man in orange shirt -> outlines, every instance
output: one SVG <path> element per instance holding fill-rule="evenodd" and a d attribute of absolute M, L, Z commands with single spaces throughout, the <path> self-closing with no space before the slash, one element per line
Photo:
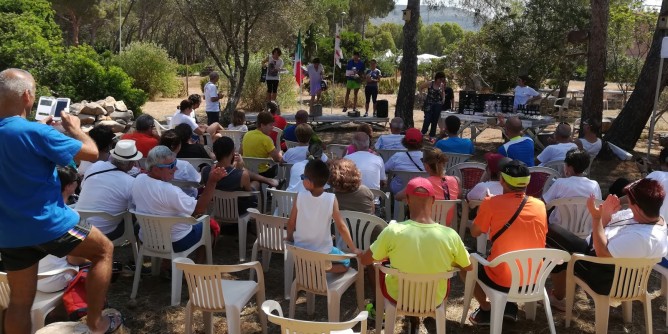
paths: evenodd
<path fill-rule="evenodd" d="M 544 248 L 546 243 L 547 223 L 546 207 L 541 200 L 526 195 L 525 191 L 530 179 L 530 171 L 524 163 L 518 160 L 502 163 L 500 167 L 500 182 L 503 188 L 503 194 L 492 197 L 487 197 L 480 205 L 477 216 L 471 229 L 471 236 L 476 237 L 483 233 L 488 233 L 490 239 L 494 239 L 488 260 L 492 260 L 503 254 L 514 251 L 532 248 Z M 507 292 L 511 283 L 511 275 L 509 267 L 505 264 L 492 268 L 479 266 L 478 279 L 490 287 L 496 290 Z M 481 306 L 468 317 L 473 324 L 482 325 L 489 325 L 491 307 L 482 288 L 476 284 L 474 295 Z M 517 316 L 517 304 L 507 302 L 504 317 L 515 320 Z M 519 211 L 517 217 L 511 222 L 511 218 Z M 505 225 L 511 224 L 503 231 Z"/>
<path fill-rule="evenodd" d="M 135 131 L 131 133 L 127 133 L 122 136 L 122 139 L 135 140 L 137 150 L 145 157 L 147 156 L 149 151 L 157 145 L 160 137 L 156 132 L 154 118 L 147 114 L 143 114 L 135 120 Z"/>

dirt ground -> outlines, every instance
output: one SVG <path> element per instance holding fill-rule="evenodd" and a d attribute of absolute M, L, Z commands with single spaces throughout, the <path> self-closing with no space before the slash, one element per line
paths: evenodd
<path fill-rule="evenodd" d="M 185 282 L 182 291 L 182 304 L 176 307 L 169 306 L 170 296 L 170 282 L 162 278 L 149 276 L 141 278 L 139 294 L 135 302 L 129 298 L 132 286 L 132 273 L 127 272 L 110 287 L 109 305 L 118 309 L 126 316 L 126 325 L 132 333 L 183 333 L 185 304 L 188 298 Z M 594 333 L 594 303 L 579 290 L 574 309 L 574 318 L 570 328 L 564 328 L 564 314 L 553 309 L 557 333 Z M 463 311 L 469 313 L 477 306 L 474 300 L 471 310 L 463 310 L 463 283 L 455 277 L 452 281 L 451 293 L 447 303 L 447 330 L 451 333 L 485 333 L 489 331 L 488 327 L 477 327 L 467 323 L 461 326 L 458 321 Z M 595 161 L 592 170 L 592 177 L 600 182 L 602 191 L 606 193 L 610 183 L 619 177 L 634 179 L 640 176 L 633 162 L 613 161 Z M 289 304 L 283 297 L 283 262 L 279 256 L 274 255 L 268 272 L 264 274 L 266 298 L 278 301 L 287 315 Z M 238 245 L 236 226 L 223 226 L 223 236 L 214 249 L 214 264 L 238 264 Z M 638 333 L 645 332 L 643 311 L 640 303 L 634 302 L 633 323 L 623 325 L 621 307 L 610 308 L 609 333 Z M 652 326 L 655 333 L 666 333 L 666 301 L 660 295 L 660 275 L 653 273 L 649 284 L 652 297 Z M 505 333 L 549 333 L 543 307 L 538 305 L 536 321 L 525 320 L 521 305 L 519 319 L 516 323 L 506 321 L 503 328 Z M 477 140 L 474 161 L 481 161 L 484 153 L 496 149 L 502 142 L 499 130 L 488 129 Z M 311 316 L 306 314 L 305 299 L 303 295 L 298 299 L 296 318 L 315 321 L 327 321 L 326 297 L 316 297 L 316 313 Z M 258 316 L 259 308 L 254 299 L 242 312 L 242 333 L 261 333 L 261 328 Z M 159 99 L 148 103 L 143 109 L 158 119 L 173 113 L 180 99 Z M 357 314 L 354 289 L 350 288 L 341 299 L 341 320 L 351 319 Z M 319 133 L 326 143 L 349 143 L 354 127 Z M 214 333 L 227 333 L 226 320 L 221 312 L 214 317 Z M 194 320 L 196 333 L 203 333 L 202 315 L 197 311 Z M 126 261 L 130 259 L 129 246 L 117 250 L 117 258 Z M 422 333 L 435 333 L 434 321 L 428 321 L 421 329 Z M 191 79 L 190 93 L 199 93 L 199 78 Z M 255 236 L 251 228 L 247 242 L 249 255 Z M 421 126 L 422 112 L 415 110 L 416 128 Z M 642 155 L 646 149 L 643 143 L 636 147 L 634 155 Z M 382 96 L 390 101 L 390 110 L 394 110 L 394 96 Z M 248 273 L 244 272 L 233 276 L 237 279 L 248 279 Z M 395 333 L 401 333 L 405 330 L 400 319 Z M 369 333 L 380 333 L 373 328 L 375 322 L 369 321 Z M 269 325 L 269 333 L 280 333 L 277 326 Z M 364 297 L 369 300 L 374 296 L 368 287 Z M 464 242 L 474 246 L 474 240 L 468 236 Z M 375 132 L 374 139 L 383 133 Z M 615 111 L 605 113 L 614 116 Z M 328 113 L 330 108 L 325 108 L 324 113 Z M 284 113 L 294 113 L 295 109 Z"/>

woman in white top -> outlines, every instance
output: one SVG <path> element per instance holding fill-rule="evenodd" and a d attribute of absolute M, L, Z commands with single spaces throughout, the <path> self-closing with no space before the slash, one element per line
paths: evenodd
<path fill-rule="evenodd" d="M 227 129 L 230 130 L 240 131 L 247 132 L 248 128 L 246 124 L 245 112 L 242 110 L 234 110 L 232 118 L 232 122 L 229 124 Z"/>
<path fill-rule="evenodd" d="M 385 171 L 402 171 L 425 172 L 424 166 L 422 161 L 423 155 L 422 149 L 423 145 L 423 139 L 422 134 L 417 128 L 411 128 L 406 131 L 402 143 L 407 150 L 407 152 L 396 152 L 385 164 Z M 405 186 L 400 178 L 394 177 L 391 181 L 390 186 L 390 190 L 395 194 L 402 190 Z"/>
<path fill-rule="evenodd" d="M 600 122 L 596 118 L 591 118 L 587 120 L 582 122 L 582 126 L 581 130 L 584 136 L 583 137 L 575 140 L 575 144 L 580 148 L 586 150 L 592 160 L 597 156 L 600 151 L 602 147 L 602 141 L 598 136 L 601 126 Z"/>
<path fill-rule="evenodd" d="M 267 87 L 267 97 L 266 101 L 268 102 L 276 100 L 277 93 L 280 77 L 280 73 L 283 68 L 284 64 L 283 60 L 280 57 L 282 53 L 280 48 L 274 48 L 270 56 L 264 60 L 262 65 L 267 67 L 266 81 Z"/>
<path fill-rule="evenodd" d="M 294 164 L 307 159 L 309 146 L 309 143 L 314 133 L 314 132 L 310 125 L 305 123 L 297 125 L 295 132 L 295 136 L 297 137 L 298 145 L 287 150 L 283 156 L 283 162 L 290 164 Z M 323 162 L 327 162 L 327 157 L 323 152 L 320 157 Z"/>
<path fill-rule="evenodd" d="M 307 151 L 304 155 L 301 161 L 294 163 L 290 170 L 290 175 L 288 187 L 287 186 L 286 191 L 293 192 L 297 192 L 305 190 L 303 185 L 303 181 L 301 180 L 301 176 L 304 172 L 306 164 L 311 160 L 319 159 L 324 156 L 322 146 L 320 142 L 315 141 L 307 146 Z M 328 188 L 327 184 L 325 187 Z"/>

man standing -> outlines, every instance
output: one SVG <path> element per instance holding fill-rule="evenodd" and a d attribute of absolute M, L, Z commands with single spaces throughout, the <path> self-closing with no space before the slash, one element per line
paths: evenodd
<path fill-rule="evenodd" d="M 322 88 L 321 84 L 323 80 L 324 74 L 324 70 L 323 66 L 321 66 L 319 58 L 313 58 L 312 63 L 307 66 L 306 74 L 309 78 L 309 89 L 311 97 L 311 106 L 321 103 L 321 96 Z"/>
<path fill-rule="evenodd" d="M 401 132 L 403 131 L 404 125 L 403 119 L 399 117 L 394 117 L 390 122 L 390 130 L 391 134 L 381 135 L 376 142 L 375 145 L 376 150 L 385 149 L 404 150 L 405 148 L 402 143 L 404 136 Z"/>
<path fill-rule="evenodd" d="M 366 81 L 365 90 L 365 112 L 364 117 L 368 117 L 369 104 L 373 101 L 373 116 L 376 117 L 376 104 L 378 93 L 378 83 L 381 78 L 381 71 L 377 67 L 377 62 L 374 58 L 370 62 L 370 69 L 366 71 L 365 77 Z"/>
<path fill-rule="evenodd" d="M 529 167 L 534 167 L 534 142 L 530 137 L 521 135 L 524 129 L 521 120 L 517 117 L 512 117 L 505 121 L 500 116 L 500 123 L 504 128 L 505 134 L 510 140 L 498 148 L 498 153 L 515 160 L 520 160 Z"/>
<path fill-rule="evenodd" d="M 566 160 L 565 159 L 567 152 L 578 148 L 576 144 L 571 141 L 571 128 L 569 124 L 565 123 L 562 123 L 558 125 L 554 134 L 554 139 L 556 143 L 549 145 L 535 158 L 540 162 L 539 166 L 543 166 L 549 162 Z"/>
<path fill-rule="evenodd" d="M 517 85 L 514 90 L 514 97 L 513 110 L 517 110 L 518 105 L 526 105 L 541 99 L 540 93 L 536 91 L 532 88 L 526 85 L 528 78 L 527 76 L 519 76 L 517 81 Z"/>
<path fill-rule="evenodd" d="M 219 80 L 219 74 L 214 71 L 209 74 L 209 82 L 204 86 L 205 106 L 207 117 L 207 124 L 210 125 L 215 122 L 219 122 L 220 114 L 220 101 L 224 95 L 218 92 L 217 84 Z M 223 126 L 227 126 L 224 123 Z"/>
<path fill-rule="evenodd" d="M 525 191 L 530 179 L 530 173 L 528 167 L 520 161 L 514 160 L 504 164 L 500 169 L 500 182 L 503 188 L 503 194 L 486 198 L 481 204 L 471 229 L 471 234 L 474 238 L 486 232 L 492 241 L 492 247 L 488 260 L 491 261 L 503 254 L 514 251 L 532 248 L 544 248 L 546 243 L 547 223 L 546 211 L 544 203 L 538 199 L 526 195 Z M 507 292 L 511 283 L 511 276 L 510 269 L 506 264 L 495 267 L 480 267 L 478 271 L 478 278 L 488 286 L 498 291 Z M 472 323 L 478 325 L 489 325 L 491 305 L 487 300 L 486 295 L 480 286 L 476 284 L 474 295 L 480 306 L 469 318 Z M 514 303 L 507 303 L 504 316 L 516 320 L 518 306 Z"/>
<path fill-rule="evenodd" d="M 17 69 L 8 69 L 0 72 L 0 163 L 0 216 L 0 251 L 10 287 L 10 300 L 5 316 L 4 324 L 5 334 L 28 333 L 32 330 L 30 313 L 36 292 L 38 261 L 49 254 L 59 257 L 69 255 L 87 258 L 92 262 L 86 282 L 88 310 L 87 325 L 91 332 L 96 334 L 115 330 L 121 325 L 122 319 L 119 313 L 101 316 L 111 275 L 113 245 L 95 226 L 89 229 L 78 226 L 79 215 L 64 204 L 55 165 L 67 165 L 74 160 L 96 160 L 98 152 L 95 142 L 80 129 L 80 120 L 66 112 L 62 114 L 62 128 L 74 138 L 66 136 L 47 124 L 54 124 L 50 117 L 44 120 L 46 124 L 33 123 L 25 119 L 35 100 L 35 83 L 31 74 L 26 71 Z"/>
<path fill-rule="evenodd" d="M 357 111 L 357 103 L 358 93 L 361 86 L 362 75 L 365 73 L 365 68 L 364 63 L 365 62 L 361 61 L 359 52 L 355 51 L 352 59 L 348 61 L 346 68 L 346 75 L 347 81 L 346 88 L 346 92 L 344 105 L 343 112 L 347 112 L 347 108 L 349 101 L 350 90 L 354 90 L 354 94 L 353 111 Z"/>

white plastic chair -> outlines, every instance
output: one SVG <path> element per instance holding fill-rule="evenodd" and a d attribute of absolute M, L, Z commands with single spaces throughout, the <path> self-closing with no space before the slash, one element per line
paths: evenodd
<path fill-rule="evenodd" d="M 288 185 L 290 184 L 291 169 L 294 164 L 285 163 L 281 163 L 279 166 L 279 174 L 280 178 L 286 179 L 285 184 Z"/>
<path fill-rule="evenodd" d="M 328 144 L 325 150 L 331 154 L 333 159 L 338 158 L 343 158 L 346 154 L 348 145 L 340 144 Z"/>
<path fill-rule="evenodd" d="M 662 275 L 661 280 L 661 293 L 664 297 L 666 301 L 666 305 L 668 305 L 668 268 L 664 267 L 659 264 L 655 264 L 653 268 L 655 271 Z M 668 328 L 668 306 L 666 309 L 666 325 Z"/>
<path fill-rule="evenodd" d="M 235 147 L 235 152 L 239 152 L 242 144 L 242 141 L 243 137 L 246 133 L 245 131 L 235 130 L 219 130 L 218 132 L 223 136 L 231 138 L 233 140 Z"/>
<path fill-rule="evenodd" d="M 381 157 L 385 163 L 396 153 L 401 152 L 407 152 L 407 149 L 379 149 L 377 152 Z"/>
<path fill-rule="evenodd" d="M 297 192 L 290 192 L 286 191 L 278 190 L 274 188 L 269 188 L 268 191 L 272 196 L 270 213 L 275 216 L 288 218 L 291 212 L 293 205 L 294 201 L 297 196 Z"/>
<path fill-rule="evenodd" d="M 632 300 L 640 301 L 644 305 L 646 333 L 652 333 L 652 323 L 651 298 L 647 292 L 648 281 L 653 267 L 662 259 L 658 258 L 647 259 L 637 258 L 604 258 L 573 254 L 567 269 L 566 298 L 566 309 L 565 328 L 570 326 L 574 304 L 575 290 L 577 284 L 594 300 L 595 312 L 596 334 L 603 334 L 608 332 L 609 309 L 612 302 L 621 302 L 624 323 L 632 323 Z M 586 282 L 574 275 L 574 267 L 577 261 L 585 261 L 593 263 L 614 265 L 614 273 L 610 293 L 606 295 L 600 295 L 593 291 Z"/>
<path fill-rule="evenodd" d="M 565 177 L 565 161 L 563 160 L 554 160 L 556 161 L 551 161 L 546 163 L 541 167 L 544 167 L 551 168 L 555 170 L 559 173 L 559 177 Z"/>
<path fill-rule="evenodd" d="M 488 176 L 486 172 L 486 164 L 477 162 L 464 162 L 453 166 L 446 170 L 446 175 L 454 176 L 458 178 L 460 183 L 460 198 L 465 199 L 469 191 L 477 184 L 485 180 Z"/>
<path fill-rule="evenodd" d="M 179 160 L 181 160 L 185 161 L 189 163 L 199 172 L 201 172 L 201 171 L 204 166 L 202 165 L 212 166 L 216 163 L 215 161 L 211 159 L 197 158 L 179 158 Z"/>
<path fill-rule="evenodd" d="M 312 315 L 315 307 L 314 298 L 315 294 L 327 296 L 328 304 L 328 318 L 330 322 L 338 322 L 340 311 L 340 297 L 355 282 L 357 304 L 359 310 L 364 310 L 364 301 L 363 297 L 364 289 L 364 283 L 363 270 L 358 271 L 350 267 L 347 272 L 340 274 L 327 273 L 326 270 L 331 267 L 333 261 L 340 261 L 350 259 L 358 259 L 355 254 L 334 255 L 315 252 L 300 248 L 291 245 L 287 245 L 289 255 L 293 257 L 293 261 L 296 275 L 291 287 L 289 317 L 294 318 L 297 294 L 300 290 L 307 291 L 307 314 Z"/>
<path fill-rule="evenodd" d="M 45 326 L 46 316 L 58 306 L 62 303 L 63 291 L 48 293 L 37 291 L 31 310 L 31 318 L 32 326 L 31 333 L 33 333 Z M 6 272 L 0 272 L 0 324 L 4 324 L 4 310 L 8 307 L 10 299 L 10 290 Z M 58 274 L 67 269 L 61 269 L 40 275 L 39 277 Z M 4 332 L 2 326 L 0 326 L 0 333 Z"/>
<path fill-rule="evenodd" d="M 106 220 L 116 220 L 122 217 L 123 221 L 120 223 L 124 224 L 124 233 L 120 238 L 111 241 L 115 247 L 123 246 L 127 242 L 129 242 L 133 251 L 133 258 L 137 264 L 138 250 L 139 246 L 135 236 L 132 216 L 130 212 L 126 211 L 113 215 L 100 211 L 76 210 L 80 216 L 80 223 L 91 225 L 86 222 L 88 218 L 95 217 L 99 217 Z"/>
<path fill-rule="evenodd" d="M 265 290 L 264 277 L 259 262 L 252 262 L 235 265 L 200 265 L 187 258 L 176 258 L 174 262 L 178 270 L 182 270 L 185 276 L 189 292 L 189 299 L 185 311 L 185 329 L 187 334 L 192 334 L 192 328 L 194 311 L 199 310 L 203 312 L 205 329 L 205 333 L 213 334 L 213 312 L 226 312 L 228 334 L 241 334 L 241 311 L 254 295 L 258 306 L 265 301 Z M 233 280 L 223 279 L 224 274 L 233 273 L 249 269 L 253 272 L 257 272 L 258 282 L 253 281 Z M 260 311 L 259 315 L 264 334 L 267 334 L 267 325 L 266 316 Z"/>
<path fill-rule="evenodd" d="M 353 242 L 358 249 L 363 250 L 368 250 L 374 240 L 371 240 L 373 232 L 376 228 L 383 229 L 387 226 L 387 223 L 379 217 L 361 212 L 341 210 L 340 213 L 349 230 Z M 337 228 L 336 232 L 337 248 L 345 252 L 350 251 L 350 250 L 341 237 Z"/>
<path fill-rule="evenodd" d="M 457 205 L 459 205 L 463 202 L 459 199 L 453 200 L 436 200 L 433 205 L 432 210 L 431 218 L 436 222 L 444 226 L 448 226 L 447 223 L 447 216 L 452 209 L 453 215 L 450 227 L 457 230 L 457 224 L 461 224 L 457 222 Z"/>
<path fill-rule="evenodd" d="M 470 154 L 464 154 L 450 153 L 444 152 L 448 159 L 446 166 L 446 170 L 447 170 L 456 165 L 465 162 L 473 156 Z"/>
<path fill-rule="evenodd" d="M 491 304 L 491 311 L 490 334 L 502 334 L 503 317 L 506 301 L 525 303 L 524 309 L 528 319 L 535 320 L 536 302 L 542 299 L 551 334 L 556 333 L 553 317 L 547 292 L 545 288 L 545 282 L 554 267 L 567 261 L 571 258 L 570 254 L 562 250 L 538 248 L 509 252 L 501 255 L 489 262 L 476 253 L 470 254 L 473 270 L 467 273 L 466 277 L 463 314 L 460 323 L 464 324 L 468 313 L 476 281 L 484 291 Z M 508 293 L 497 291 L 478 280 L 478 262 L 487 267 L 495 267 L 504 263 L 509 267 L 512 278 Z"/>
<path fill-rule="evenodd" d="M 565 98 L 557 98 L 554 102 L 553 108 L 557 110 L 558 116 L 557 116 L 559 121 L 561 121 L 564 117 L 563 113 L 568 110 L 571 98 L 567 97 L 563 97 Z"/>
<path fill-rule="evenodd" d="M 546 206 L 546 209 L 549 210 L 554 207 L 559 217 L 559 221 L 560 225 L 577 236 L 584 239 L 591 234 L 592 228 L 592 219 L 587 207 L 588 197 L 568 197 L 566 198 L 561 198 L 550 201 Z M 597 206 L 604 202 L 601 200 L 595 200 Z"/>
<path fill-rule="evenodd" d="M 530 181 L 526 189 L 526 194 L 537 198 L 541 198 L 542 196 L 549 188 L 554 182 L 554 179 L 559 178 L 559 173 L 555 170 L 551 168 L 539 166 L 529 167 L 530 173 Z"/>
<path fill-rule="evenodd" d="M 288 254 L 286 250 L 284 240 L 287 235 L 286 230 L 288 218 L 265 215 L 254 209 L 248 209 L 250 216 L 256 221 L 257 238 L 252 248 L 251 261 L 258 261 L 258 251 L 262 251 L 262 265 L 264 272 L 268 271 L 272 253 L 278 253 L 283 254 L 284 260 L 284 295 L 287 300 L 289 297 L 290 285 L 292 281 L 292 274 L 293 266 L 288 259 Z M 254 280 L 254 270 L 250 274 L 250 279 Z"/>
<path fill-rule="evenodd" d="M 281 334 L 333 333 L 331 334 L 367 334 L 367 323 L 368 311 L 361 311 L 354 319 L 344 322 L 314 322 L 291 319 L 283 317 L 282 309 L 279 303 L 273 300 L 267 300 L 262 305 L 262 310 L 271 322 L 281 327 Z M 352 328 L 360 322 L 360 332 L 354 332 Z M 272 314 L 277 311 L 278 316 Z"/>
<path fill-rule="evenodd" d="M 220 224 L 226 223 L 229 224 L 238 224 L 239 246 L 239 258 L 242 263 L 246 260 L 246 249 L 247 227 L 250 217 L 248 213 L 240 213 L 238 209 L 238 197 L 248 197 L 259 194 L 257 191 L 249 192 L 236 191 L 230 192 L 215 190 L 212 201 L 208 208 L 208 214 Z"/>
<path fill-rule="evenodd" d="M 299 143 L 297 142 L 286 140 L 284 140 L 287 149 L 293 148 L 299 146 Z"/>
<path fill-rule="evenodd" d="M 131 299 L 135 299 L 137 295 L 143 260 L 143 256 L 149 256 L 153 258 L 152 265 L 153 274 L 157 276 L 159 269 L 159 265 L 157 258 L 169 259 L 172 263 L 171 292 L 171 305 L 176 307 L 180 302 L 181 296 L 182 274 L 175 266 L 173 259 L 180 257 L 185 257 L 196 250 L 201 246 L 205 246 L 207 263 L 212 264 L 212 254 L 209 216 L 205 215 L 197 219 L 190 217 L 166 217 L 142 214 L 134 211 L 130 211 L 135 215 L 140 226 L 143 239 L 139 249 L 134 278 Z M 202 223 L 202 236 L 200 240 L 188 249 L 178 253 L 173 251 L 171 234 L 173 225 L 178 224 L 186 224 L 193 225 Z"/>
<path fill-rule="evenodd" d="M 400 315 L 418 317 L 431 317 L 436 320 L 437 334 L 446 334 L 446 300 L 447 296 L 442 300 L 437 300 L 436 298 L 439 282 L 450 279 L 457 272 L 455 271 L 432 274 L 412 274 L 400 272 L 396 269 L 386 267 L 376 262 L 374 265 L 376 280 L 376 328 L 378 332 L 383 323 L 383 314 L 384 316 L 384 326 L 385 333 L 394 333 L 394 329 L 396 324 L 396 316 Z M 380 289 L 379 278 L 380 272 L 396 277 L 398 289 L 396 301 L 396 305 L 385 298 Z"/>
<path fill-rule="evenodd" d="M 277 127 L 273 127 L 272 131 L 276 133 L 277 134 L 276 137 L 274 144 L 280 151 L 281 147 L 281 141 L 283 130 Z"/>
<path fill-rule="evenodd" d="M 385 217 L 381 217 L 382 219 L 386 221 L 392 218 L 391 213 L 391 204 L 390 199 L 388 193 L 385 192 L 379 189 L 370 189 L 374 197 L 375 198 L 379 198 L 380 200 L 380 206 L 381 212 L 383 212 Z"/>
<path fill-rule="evenodd" d="M 462 204 L 462 215 L 461 224 L 459 228 L 459 234 L 463 241 L 465 234 L 467 227 L 471 228 L 473 221 L 468 219 L 470 210 L 477 208 L 483 202 L 480 200 L 465 200 Z M 487 247 L 488 233 L 483 233 L 476 238 L 477 245 L 476 249 L 478 253 L 483 254 L 487 254 Z"/>
<path fill-rule="evenodd" d="M 422 177 L 426 178 L 429 176 L 427 172 L 413 171 L 388 171 L 389 177 L 387 178 L 391 181 L 394 177 L 398 177 L 401 180 L 404 187 L 407 185 L 410 180 L 416 177 Z M 393 217 L 395 220 L 402 221 L 405 219 L 405 203 L 397 201 L 394 201 L 394 215 Z M 394 194 L 391 194 L 393 200 L 394 198 Z"/>

